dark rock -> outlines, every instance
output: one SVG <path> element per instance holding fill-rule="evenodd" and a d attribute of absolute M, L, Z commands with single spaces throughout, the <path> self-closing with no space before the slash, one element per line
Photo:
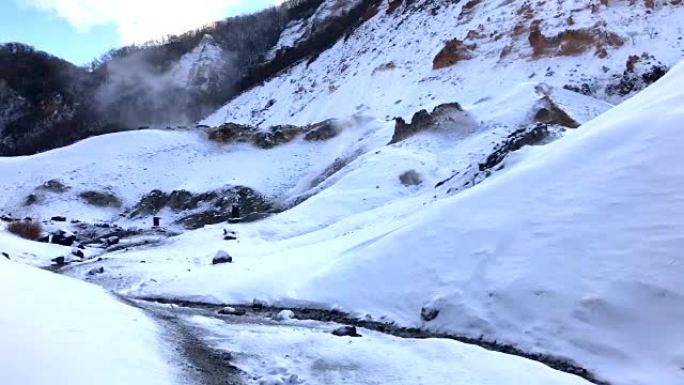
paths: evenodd
<path fill-rule="evenodd" d="M 197 208 L 200 199 L 195 198 L 193 194 L 188 191 L 184 190 L 178 190 L 172 192 L 169 196 L 167 204 L 169 208 L 176 212 L 179 212 L 187 210 L 191 210 Z"/>
<path fill-rule="evenodd" d="M 51 262 L 55 263 L 57 265 L 62 266 L 66 264 L 66 258 L 63 256 L 59 256 L 61 257 L 57 257 L 51 260 Z"/>
<path fill-rule="evenodd" d="M 254 298 L 253 300 L 252 307 L 253 309 L 260 310 L 265 308 L 268 307 L 268 303 L 266 300 Z"/>
<path fill-rule="evenodd" d="M 57 222 L 66 222 L 66 217 L 60 216 L 55 216 L 51 218 L 52 221 Z"/>
<path fill-rule="evenodd" d="M 361 336 L 357 331 L 356 327 L 352 326 L 343 326 L 336 329 L 331 333 L 334 335 L 340 337 L 346 337 L 344 336 L 353 337 L 361 337 Z"/>
<path fill-rule="evenodd" d="M 88 204 L 98 207 L 109 207 L 120 208 L 122 204 L 121 200 L 113 194 L 108 192 L 91 191 L 80 192 L 79 197 L 83 200 Z"/>
<path fill-rule="evenodd" d="M 222 250 L 221 250 L 216 253 L 216 254 L 212 260 L 212 264 L 216 265 L 217 264 L 231 263 L 233 262 L 233 258 L 226 252 Z"/>
<path fill-rule="evenodd" d="M 580 86 L 576 85 L 568 84 L 563 86 L 564 89 L 568 90 L 588 96 L 591 96 L 595 93 L 587 83 L 582 83 Z"/>
<path fill-rule="evenodd" d="M 88 271 L 87 275 L 89 276 L 93 276 L 101 274 L 103 274 L 105 271 L 104 267 L 97 267 L 99 268 L 94 268 L 89 271 Z"/>
<path fill-rule="evenodd" d="M 3 256 L 7 259 L 10 260 L 10 257 L 8 253 L 4 252 L 0 253 Z"/>
<path fill-rule="evenodd" d="M 524 146 L 539 144 L 549 136 L 548 126 L 544 124 L 539 123 L 533 126 L 521 128 L 510 134 L 505 142 L 499 145 L 487 158 L 483 163 L 479 164 L 479 170 L 482 171 L 490 170 L 496 166 L 510 153 L 518 150 Z"/>
<path fill-rule="evenodd" d="M 176 221 L 176 223 L 183 225 L 186 229 L 193 230 L 201 228 L 207 225 L 216 224 L 226 222 L 230 218 L 230 214 L 224 213 L 214 210 L 193 214 L 188 215 Z"/>
<path fill-rule="evenodd" d="M 24 202 L 24 206 L 30 206 L 40 202 L 40 200 L 41 200 L 39 196 L 35 194 L 30 194 L 25 198 Z"/>
<path fill-rule="evenodd" d="M 209 140 L 221 143 L 232 143 L 249 142 L 258 130 L 258 128 L 250 126 L 233 123 L 226 123 L 213 130 L 208 133 L 208 138 Z"/>
<path fill-rule="evenodd" d="M 406 186 L 416 186 L 422 184 L 422 179 L 418 173 L 414 170 L 410 170 L 401 174 L 399 178 L 401 183 Z"/>
<path fill-rule="evenodd" d="M 76 241 L 76 236 L 73 234 L 64 230 L 58 230 L 58 231 L 51 233 L 47 236 L 38 239 L 39 242 L 56 244 L 64 246 L 73 246 Z"/>
<path fill-rule="evenodd" d="M 40 187 L 40 189 L 51 192 L 56 193 L 62 193 L 66 192 L 70 190 L 70 187 L 66 185 L 61 181 L 56 179 L 52 179 L 43 183 Z"/>
<path fill-rule="evenodd" d="M 421 310 L 421 319 L 426 322 L 432 321 L 432 320 L 436 319 L 439 314 L 439 310 L 433 307 L 428 305 L 429 306 L 424 306 Z"/>
<path fill-rule="evenodd" d="M 331 139 L 338 135 L 339 131 L 336 120 L 331 119 L 319 123 L 313 124 L 307 127 L 307 132 L 304 138 L 307 141 L 323 141 Z"/>
<path fill-rule="evenodd" d="M 611 95 L 617 95 L 623 97 L 635 93 L 644 89 L 653 83 L 658 80 L 668 72 L 669 68 L 659 61 L 654 56 L 644 53 L 641 56 L 633 55 L 628 58 L 625 65 L 625 69 L 622 75 L 614 75 L 613 82 L 606 87 L 606 94 Z"/>
<path fill-rule="evenodd" d="M 165 193 L 160 190 L 154 190 L 142 197 L 139 203 L 134 206 L 133 211 L 129 216 L 132 218 L 135 217 L 140 217 L 152 215 L 157 214 L 161 209 L 165 207 L 169 200 L 169 196 Z"/>
<path fill-rule="evenodd" d="M 229 231 L 225 229 L 223 231 L 223 240 L 227 241 L 236 240 L 237 240 L 237 236 L 235 232 L 233 231 Z"/>
<path fill-rule="evenodd" d="M 436 106 L 431 114 L 426 110 L 422 110 L 414 114 L 412 118 L 411 123 L 407 123 L 403 118 L 395 118 L 395 130 L 392 138 L 389 144 L 398 143 L 414 135 L 419 132 L 436 128 L 442 125 L 442 121 L 448 122 L 450 115 L 463 115 L 466 113 L 458 103 L 449 103 Z"/>
<path fill-rule="evenodd" d="M 234 308 L 229 306 L 223 308 L 218 311 L 218 314 L 225 315 L 232 315 L 241 316 L 246 314 L 246 310 L 245 310 L 241 308 Z"/>
<path fill-rule="evenodd" d="M 73 248 L 71 252 L 72 255 L 81 259 L 85 258 L 84 257 L 84 254 L 82 250 L 78 248 Z"/>
<path fill-rule="evenodd" d="M 253 142 L 256 146 L 265 149 L 270 149 L 283 144 L 288 143 L 298 136 L 303 130 L 301 127 L 290 125 L 279 125 L 271 127 L 268 131 L 262 131 L 258 132 L 254 135 Z"/>
<path fill-rule="evenodd" d="M 197 229 L 207 225 L 222 223 L 234 219 L 244 222 L 262 219 L 272 207 L 270 203 L 266 201 L 266 198 L 254 190 L 250 188 L 242 186 L 235 186 L 214 192 L 202 194 L 196 197 L 199 207 L 199 202 L 205 203 L 205 207 L 212 207 L 202 211 L 189 214 L 175 221 L 188 229 Z M 233 218 L 236 213 L 242 215 L 237 218 Z M 236 205 L 237 209 L 233 210 Z"/>

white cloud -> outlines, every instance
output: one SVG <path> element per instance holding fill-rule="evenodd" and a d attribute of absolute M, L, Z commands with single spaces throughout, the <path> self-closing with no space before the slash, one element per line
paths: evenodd
<path fill-rule="evenodd" d="M 54 12 L 81 31 L 87 31 L 96 26 L 103 25 L 113 25 L 117 28 L 121 43 L 127 44 L 134 43 L 140 43 L 170 34 L 179 34 L 221 19 L 239 7 L 255 0 L 22 0 L 24 4 L 46 11 Z M 283 1 L 273 0 L 269 3 L 280 3 Z"/>

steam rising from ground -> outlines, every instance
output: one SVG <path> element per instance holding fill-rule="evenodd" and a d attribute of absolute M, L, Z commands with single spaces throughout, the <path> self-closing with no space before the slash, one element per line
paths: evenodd
<path fill-rule="evenodd" d="M 179 125 L 190 124 L 214 110 L 217 104 L 224 102 L 236 80 L 238 72 L 234 67 L 232 54 L 221 51 L 219 60 L 207 64 L 197 63 L 196 59 L 181 60 L 167 68 L 154 65 L 147 51 L 141 51 L 122 57 L 113 59 L 107 63 L 105 81 L 95 92 L 97 107 L 108 120 L 119 122 L 130 128 L 151 125 Z"/>

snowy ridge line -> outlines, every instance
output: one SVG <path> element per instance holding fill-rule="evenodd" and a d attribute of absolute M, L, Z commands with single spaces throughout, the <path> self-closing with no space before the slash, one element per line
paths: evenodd
<path fill-rule="evenodd" d="M 241 304 L 222 304 L 199 301 L 190 301 L 158 296 L 140 296 L 124 297 L 117 295 L 141 309 L 147 309 L 134 301 L 139 301 L 190 308 L 215 311 L 228 306 L 236 309 L 245 310 L 246 315 L 255 315 L 276 314 L 284 310 L 291 310 L 295 315 L 295 319 L 323 322 L 331 322 L 359 327 L 400 338 L 413 339 L 446 339 L 477 346 L 490 351 L 516 356 L 538 362 L 552 369 L 577 376 L 597 385 L 611 385 L 610 382 L 597 378 L 594 373 L 565 358 L 544 354 L 527 352 L 511 344 L 505 344 L 485 339 L 483 335 L 477 338 L 453 334 L 433 332 L 420 328 L 400 326 L 391 321 L 385 322 L 361 319 L 339 310 L 328 310 L 319 308 L 260 306 Z"/>

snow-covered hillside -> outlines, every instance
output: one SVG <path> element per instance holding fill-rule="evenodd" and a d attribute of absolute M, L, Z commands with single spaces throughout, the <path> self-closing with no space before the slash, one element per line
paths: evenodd
<path fill-rule="evenodd" d="M 87 139 L 72 146 L 28 157 L 0 158 L 0 186 L 5 193 L 0 198 L 0 212 L 19 218 L 30 217 L 46 219 L 59 215 L 83 221 L 104 221 L 125 224 L 148 224 L 149 219 L 131 220 L 128 215 L 143 197 L 155 190 L 164 192 L 183 191 L 200 194 L 230 186 L 246 186 L 262 194 L 276 206 L 289 207 L 294 203 L 322 191 L 344 175 L 356 173 L 369 167 L 386 169 L 385 179 L 367 180 L 368 186 L 383 186 L 366 192 L 365 201 L 346 205 L 347 209 L 357 212 L 386 203 L 397 196 L 411 196 L 420 191 L 431 191 L 438 182 L 450 179 L 446 187 L 467 183 L 476 176 L 477 165 L 485 160 L 508 135 L 522 127 L 536 124 L 538 112 L 550 101 L 565 112 L 569 119 L 580 124 L 607 110 L 611 105 L 586 96 L 536 83 L 523 83 L 504 94 L 463 107 L 447 124 L 431 129 L 434 135 L 416 136 L 389 148 L 384 146 L 393 138 L 395 123 L 358 115 L 339 120 L 335 124 L 339 132 L 330 140 L 313 142 L 298 138 L 291 142 L 266 150 L 245 143 L 223 144 L 210 141 L 203 131 L 181 130 L 147 130 L 119 133 Z M 422 175 L 420 186 L 408 188 L 397 181 L 398 174 L 414 169 Z M 90 202 L 84 195 L 93 192 L 110 197 L 111 203 Z M 166 210 L 160 213 L 166 225 L 184 215 Z M 338 196 L 330 195 L 332 200 L 342 202 Z M 330 219 L 341 219 L 339 212 Z"/>
<path fill-rule="evenodd" d="M 356 160 L 364 166 L 349 166 L 330 186 L 297 207 L 259 223 L 230 226 L 238 234 L 238 242 L 221 242 L 221 227 L 211 227 L 179 236 L 160 248 L 107 254 L 108 278 L 128 277 L 124 293 L 224 303 L 246 303 L 257 297 L 282 306 L 307 306 L 342 309 L 362 317 L 391 320 L 407 325 L 506 342 L 528 350 L 567 358 L 594 372 L 600 378 L 616 384 L 677 384 L 682 382 L 682 332 L 676 320 L 684 316 L 684 289 L 680 279 L 684 269 L 679 257 L 684 232 L 681 223 L 684 176 L 675 165 L 682 142 L 678 123 L 682 118 L 684 67 L 680 65 L 653 87 L 552 144 L 520 151 L 506 163 L 506 170 L 472 189 L 437 200 L 433 188 L 423 187 L 408 195 L 382 158 L 412 148 L 404 143 L 389 146 Z M 219 248 L 228 250 L 234 256 L 234 264 L 211 267 L 210 260 Z M 439 133 L 422 133 L 407 143 L 439 143 Z M 438 308 L 439 316 L 431 322 L 420 321 L 421 308 Z M 409 166 L 405 159 L 394 157 L 394 162 Z M 71 273 L 78 276 L 86 270 L 76 269 Z"/>
<path fill-rule="evenodd" d="M 638 90 L 644 74 L 677 63 L 684 53 L 680 22 L 684 17 L 684 3 L 676 1 L 518 1 L 478 0 L 470 1 L 418 0 L 381 2 L 376 14 L 335 45 L 315 58 L 301 63 L 234 99 L 202 123 L 216 125 L 227 121 L 268 126 L 276 124 L 303 124 L 360 113 L 387 119 L 397 116 L 408 117 L 418 110 L 452 102 L 469 104 L 486 97 L 492 97 L 524 81 L 544 82 L 557 87 L 568 86 L 613 102 L 620 101 L 634 89 Z M 281 44 L 290 45 L 307 29 L 298 23 L 284 32 Z M 336 1 L 324 2 L 321 8 L 332 7 Z"/>
<path fill-rule="evenodd" d="M 684 1 L 604 1 L 394 0 L 375 2 L 342 40 L 235 98 L 195 128 L 130 131 L 91 138 L 64 148 L 30 156 L 0 159 L 0 289 L 13 295 L 0 318 L 0 368 L 12 364 L 10 384 L 46 382 L 23 356 L 46 362 L 58 382 L 81 383 L 89 374 L 113 373 L 109 381 L 174 383 L 179 377 L 173 356 L 163 355 L 169 322 L 191 333 L 192 341 L 224 369 L 228 360 L 247 384 L 364 384 L 393 383 L 546 384 L 679 385 L 684 383 L 684 262 L 680 256 L 684 243 L 684 175 L 677 163 L 684 140 L 684 61 L 680 20 L 684 18 Z M 333 18 L 362 3 L 326 0 L 311 17 L 290 23 L 270 57 L 301 44 Z M 181 84 L 203 85 L 203 71 L 226 58 L 208 36 L 169 73 Z M 77 242 L 68 247 L 22 240 L 4 230 L 23 216 L 40 220 L 47 230 L 79 231 Z M 89 357 L 87 370 L 71 373 L 73 362 L 53 348 L 61 342 L 80 354 L 109 349 L 114 334 L 125 344 L 103 363 Z M 46 268 L 107 288 L 145 312 L 130 308 L 86 284 L 52 276 L 15 262 Z M 360 338 L 330 334 L 340 321 L 362 328 Z M 41 318 L 30 316 L 38 310 L 55 317 L 43 334 Z M 287 309 L 324 316 L 293 320 Z M 257 209 L 239 216 L 241 198 Z M 72 313 L 87 314 L 74 328 Z M 23 355 L 1 348 L 6 340 Z M 151 216 L 161 217 L 161 227 L 152 225 Z M 464 340 L 499 352 L 458 343 Z M 669 73 L 640 93 L 669 67 Z"/>

